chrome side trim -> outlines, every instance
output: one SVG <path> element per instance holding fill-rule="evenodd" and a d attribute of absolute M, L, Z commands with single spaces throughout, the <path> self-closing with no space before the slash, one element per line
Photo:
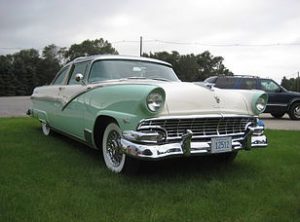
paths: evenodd
<path fill-rule="evenodd" d="M 267 104 L 267 106 L 280 106 L 284 107 L 290 105 L 288 104 L 283 104 L 280 103 L 276 104 Z"/>

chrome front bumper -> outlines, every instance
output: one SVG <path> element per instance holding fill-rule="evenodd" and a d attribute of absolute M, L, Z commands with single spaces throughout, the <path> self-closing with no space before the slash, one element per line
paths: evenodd
<path fill-rule="evenodd" d="M 136 131 L 125 131 L 120 141 L 120 145 L 123 152 L 131 156 L 136 158 L 154 160 L 159 159 L 163 159 L 168 157 L 183 156 L 206 155 L 215 154 L 211 152 L 211 141 L 203 142 L 196 142 L 192 141 L 193 134 L 191 130 L 187 130 L 186 134 L 183 135 L 180 142 L 174 142 L 163 144 L 155 144 L 148 142 L 140 142 L 139 139 L 147 137 L 147 135 L 141 133 Z M 232 148 L 231 152 L 241 150 L 250 150 L 253 148 L 264 148 L 268 145 L 266 136 L 263 134 L 263 129 L 260 125 L 256 127 L 248 127 L 246 133 L 241 137 L 232 139 Z M 262 133 L 258 134 L 256 132 L 261 131 Z M 149 135 L 150 137 L 155 135 Z"/>

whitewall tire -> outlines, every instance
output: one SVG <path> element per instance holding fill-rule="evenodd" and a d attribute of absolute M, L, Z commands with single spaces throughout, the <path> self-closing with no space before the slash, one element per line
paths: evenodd
<path fill-rule="evenodd" d="M 113 172 L 118 173 L 122 172 L 125 166 L 126 155 L 120 151 L 119 141 L 121 137 L 121 131 L 119 127 L 116 123 L 111 123 L 109 124 L 108 124 L 103 134 L 102 147 L 102 152 L 104 161 L 107 168 Z"/>
<path fill-rule="evenodd" d="M 48 124 L 44 122 L 42 122 L 41 125 L 43 134 L 46 136 L 48 136 L 50 134 L 51 130 Z"/>

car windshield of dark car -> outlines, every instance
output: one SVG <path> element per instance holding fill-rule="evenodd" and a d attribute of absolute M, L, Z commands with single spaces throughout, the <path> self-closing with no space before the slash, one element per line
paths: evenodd
<path fill-rule="evenodd" d="M 175 73 L 172 68 L 166 65 L 156 63 L 140 61 L 124 60 L 100 60 L 95 62 L 94 62 L 91 68 L 89 78 L 90 83 L 101 81 L 109 80 L 122 79 L 152 79 L 162 81 L 179 81 Z"/>

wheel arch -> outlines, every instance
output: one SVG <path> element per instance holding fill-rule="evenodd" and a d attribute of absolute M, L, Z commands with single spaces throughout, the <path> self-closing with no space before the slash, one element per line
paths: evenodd
<path fill-rule="evenodd" d="M 289 111 L 292 106 L 296 103 L 300 103 L 300 98 L 295 98 L 293 99 L 289 102 L 289 103 L 287 111 Z"/>
<path fill-rule="evenodd" d="M 94 124 L 93 131 L 93 137 L 95 145 L 97 149 L 101 149 L 102 145 L 103 134 L 105 129 L 110 123 L 114 122 L 119 125 L 117 120 L 114 118 L 110 116 L 106 115 L 99 115 L 96 119 Z"/>

